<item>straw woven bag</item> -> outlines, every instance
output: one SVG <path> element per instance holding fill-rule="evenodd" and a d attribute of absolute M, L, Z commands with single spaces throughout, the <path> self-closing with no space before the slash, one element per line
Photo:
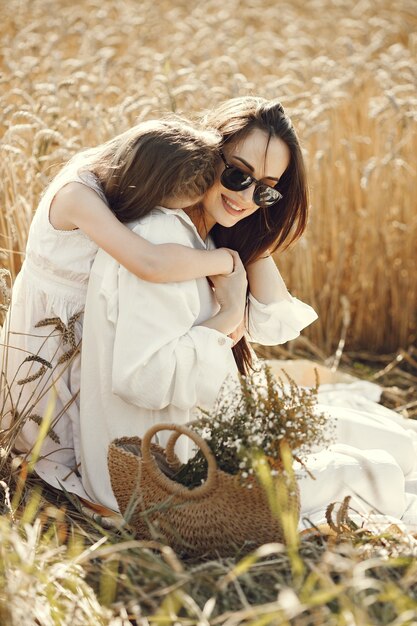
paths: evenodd
<path fill-rule="evenodd" d="M 187 427 L 173 424 L 156 424 L 148 430 L 142 440 L 137 437 L 126 437 L 114 440 L 109 446 L 108 465 L 112 488 L 120 510 L 141 539 L 149 539 L 152 535 L 147 521 L 151 523 L 170 546 L 176 550 L 191 555 L 232 555 L 245 544 L 250 549 L 268 542 L 283 541 L 282 529 L 278 520 L 271 513 L 264 489 L 255 480 L 251 490 L 241 484 L 239 476 L 228 474 L 218 469 L 215 459 L 206 442 L 198 435 Z M 200 486 L 190 489 L 172 480 L 167 474 L 173 475 L 181 465 L 174 453 L 175 443 L 181 434 L 187 435 L 202 451 L 208 463 L 207 480 Z M 151 443 L 152 437 L 161 430 L 174 430 L 165 449 Z M 299 493 L 291 498 L 291 505 L 299 513 Z"/>

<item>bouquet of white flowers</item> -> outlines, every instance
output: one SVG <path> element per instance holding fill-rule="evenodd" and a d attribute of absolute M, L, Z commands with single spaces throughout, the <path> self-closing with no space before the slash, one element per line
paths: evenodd
<path fill-rule="evenodd" d="M 318 379 L 314 388 L 300 388 L 288 375 L 286 381 L 275 377 L 267 364 L 261 363 L 255 371 L 248 375 L 239 377 L 240 390 L 235 388 L 221 394 L 213 410 L 209 412 L 201 411 L 201 415 L 197 421 L 193 422 L 193 428 L 207 443 L 217 462 L 218 468 L 229 474 L 239 474 L 250 489 L 256 465 L 260 457 L 266 458 L 273 476 L 282 471 L 282 443 L 291 450 L 294 459 L 302 465 L 305 458 L 317 445 L 324 446 L 331 441 L 332 431 L 327 422 L 327 416 L 318 410 L 317 405 Z M 207 462 L 200 451 L 184 465 L 176 475 L 175 480 L 189 487 L 196 486 L 202 482 L 207 474 Z"/>

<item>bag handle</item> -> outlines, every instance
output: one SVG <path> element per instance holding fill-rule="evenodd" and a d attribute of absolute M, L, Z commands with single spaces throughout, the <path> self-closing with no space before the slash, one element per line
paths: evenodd
<path fill-rule="evenodd" d="M 164 423 L 160 423 L 153 426 L 147 430 L 142 440 L 142 463 L 147 463 L 147 469 L 157 483 L 165 490 L 172 495 L 181 496 L 188 500 L 201 498 L 211 492 L 217 482 L 217 464 L 215 458 L 206 442 L 196 433 L 190 429 L 182 425 Z M 200 486 L 190 489 L 172 480 L 162 473 L 151 453 L 150 448 L 152 437 L 158 432 L 163 430 L 170 430 L 174 432 L 168 443 L 170 453 L 173 454 L 173 448 L 177 439 L 183 434 L 189 437 L 202 451 L 208 464 L 208 471 L 206 481 Z"/>
<path fill-rule="evenodd" d="M 175 453 L 175 446 L 177 441 L 182 433 L 178 431 L 174 431 L 169 438 L 165 447 L 165 456 L 168 464 L 173 465 L 179 461 Z M 189 428 L 200 423 L 198 419 L 187 422 L 185 425 L 186 428 Z M 209 448 L 209 453 L 212 454 L 211 450 Z M 203 440 L 203 446 L 206 442 Z M 216 464 L 216 470 L 217 468 L 217 462 Z"/>

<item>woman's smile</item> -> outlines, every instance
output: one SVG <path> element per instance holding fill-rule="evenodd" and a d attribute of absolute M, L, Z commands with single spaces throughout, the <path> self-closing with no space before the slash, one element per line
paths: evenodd
<path fill-rule="evenodd" d="M 239 206 L 238 204 L 227 197 L 223 194 L 221 194 L 221 196 L 225 210 L 230 214 L 234 216 L 238 216 L 238 217 L 242 216 L 247 209 L 244 207 Z"/>

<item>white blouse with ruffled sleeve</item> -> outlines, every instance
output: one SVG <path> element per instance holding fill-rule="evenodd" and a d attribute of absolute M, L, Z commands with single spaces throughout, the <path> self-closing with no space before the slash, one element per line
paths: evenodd
<path fill-rule="evenodd" d="M 287 300 L 280 300 L 272 303 L 264 304 L 255 299 L 253 295 L 249 293 L 246 315 L 246 319 L 247 337 L 250 341 L 264 345 L 278 345 L 294 339 L 299 336 L 301 331 L 307 326 L 317 319 L 317 315 L 313 308 L 292 296 Z"/>
<path fill-rule="evenodd" d="M 158 422 L 185 423 L 191 420 L 196 407 L 211 408 L 225 379 L 237 371 L 232 351 L 232 339 L 220 332 L 200 324 L 215 315 L 219 307 L 208 281 L 204 278 L 179 283 L 157 284 L 144 281 L 131 274 L 103 251 L 99 251 L 91 271 L 84 322 L 81 380 L 81 440 L 82 480 L 89 497 L 113 509 L 118 509 L 111 488 L 107 465 L 107 448 L 114 438 L 124 436 L 142 436 L 151 425 Z M 295 299 L 289 302 L 264 305 L 250 297 L 249 336 L 260 343 L 283 342 L 294 337 L 317 316 L 312 309 Z M 188 215 L 183 211 L 158 207 L 143 219 L 131 225 L 133 230 L 155 244 L 171 242 L 201 249 L 214 247 L 211 240 L 203 242 Z M 188 441 L 183 442 L 178 455 L 188 457 Z"/>

